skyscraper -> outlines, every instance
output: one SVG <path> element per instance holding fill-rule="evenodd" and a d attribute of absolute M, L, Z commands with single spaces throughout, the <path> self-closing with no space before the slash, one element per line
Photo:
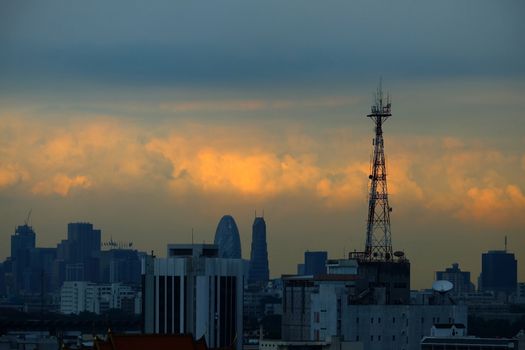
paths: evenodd
<path fill-rule="evenodd" d="M 84 281 L 99 282 L 99 263 L 101 247 L 101 231 L 94 229 L 92 224 L 88 223 L 68 223 L 67 240 L 61 242 L 57 248 L 57 258 L 64 261 L 64 276 L 66 281 Z"/>
<path fill-rule="evenodd" d="M 217 227 L 214 242 L 219 248 L 219 257 L 224 258 L 228 258 L 241 259 L 241 247 L 239 233 L 237 226 L 234 219 L 231 215 L 224 215 L 221 219 Z"/>
<path fill-rule="evenodd" d="M 517 286 L 517 262 L 513 253 L 509 253 L 505 250 L 494 250 L 482 254 L 482 262 L 481 283 L 483 291 L 489 291 L 509 293 L 515 293 Z"/>
<path fill-rule="evenodd" d="M 251 284 L 265 285 L 269 279 L 269 270 L 266 235 L 266 224 L 263 217 L 256 217 L 252 226 L 252 236 L 251 253 L 249 273 L 249 278 L 248 282 Z"/>
<path fill-rule="evenodd" d="M 11 237 L 11 250 L 12 270 L 16 291 L 30 291 L 30 275 L 29 271 L 30 265 L 30 251 L 35 248 L 36 235 L 32 227 L 26 223 L 17 227 L 14 234 Z"/>

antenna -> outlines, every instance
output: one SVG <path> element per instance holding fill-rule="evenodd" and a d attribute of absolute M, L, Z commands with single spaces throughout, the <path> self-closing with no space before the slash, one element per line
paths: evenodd
<path fill-rule="evenodd" d="M 31 215 L 32 213 L 32 209 L 30 209 L 28 213 L 24 223 L 25 223 L 26 226 L 30 226 Z"/>
<path fill-rule="evenodd" d="M 507 236 L 506 234 L 504 240 L 505 252 L 507 252 Z"/>
<path fill-rule="evenodd" d="M 370 166 L 371 172 L 369 176 L 368 213 L 365 252 L 364 253 L 366 259 L 382 261 L 390 261 L 393 257 L 393 253 L 391 241 L 390 214 L 392 210 L 388 201 L 386 161 L 384 150 L 384 145 L 382 125 L 391 115 L 391 104 L 389 98 L 383 102 L 382 80 L 381 76 L 375 98 L 375 103 L 371 108 L 371 113 L 366 116 L 375 123 L 375 137 L 373 141 L 373 153 Z"/>
<path fill-rule="evenodd" d="M 192 240 L 191 241 L 193 246 L 194 242 L 194 230 L 192 227 L 191 232 L 191 238 Z"/>

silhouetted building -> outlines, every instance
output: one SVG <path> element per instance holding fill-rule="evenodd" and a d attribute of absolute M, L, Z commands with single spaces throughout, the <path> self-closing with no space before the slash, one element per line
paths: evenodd
<path fill-rule="evenodd" d="M 217 246 L 208 244 L 169 244 L 168 249 L 168 258 L 156 258 L 152 256 L 146 256 L 142 264 L 142 275 L 143 315 L 144 333 L 175 334 L 193 334 L 196 338 L 205 337 L 207 344 L 212 348 L 232 347 L 242 350 L 243 328 L 243 293 L 245 262 L 240 259 L 219 258 Z"/>
<path fill-rule="evenodd" d="M 436 271 L 436 280 L 446 280 L 451 282 L 454 286 L 451 293 L 457 295 L 474 292 L 475 288 L 471 280 L 470 276 L 470 272 L 462 271 L 461 270 L 458 263 L 454 263 L 451 267 L 445 269 L 445 271 Z"/>
<path fill-rule="evenodd" d="M 52 292 L 53 264 L 56 258 L 56 248 L 47 248 L 39 247 L 31 250 L 30 253 L 29 284 L 30 291 L 33 293 L 47 293 Z"/>
<path fill-rule="evenodd" d="M 14 234 L 11 237 L 11 256 L 13 280 L 16 294 L 30 292 L 30 251 L 35 248 L 36 235 L 31 226 L 26 224 L 17 227 Z"/>
<path fill-rule="evenodd" d="M 251 255 L 249 271 L 249 278 L 248 280 L 249 284 L 257 284 L 263 286 L 269 281 L 269 268 L 267 247 L 266 234 L 266 224 L 263 217 L 256 217 L 252 226 L 252 234 Z"/>
<path fill-rule="evenodd" d="M 482 290 L 485 291 L 502 292 L 508 294 L 516 293 L 517 283 L 517 262 L 513 253 L 509 253 L 506 251 L 494 250 L 482 254 L 482 263 L 481 282 Z"/>
<path fill-rule="evenodd" d="M 101 247 L 101 230 L 93 229 L 93 225 L 89 223 L 68 223 L 67 239 L 60 242 L 57 246 L 57 258 L 53 265 L 53 288 L 61 288 L 63 281 L 82 281 L 99 282 L 99 267 Z"/>
<path fill-rule="evenodd" d="M 109 250 L 101 251 L 100 256 L 100 282 L 107 283 L 140 284 L 141 278 L 141 264 L 138 250 L 126 249 L 111 249 Z"/>
<path fill-rule="evenodd" d="M 304 275 L 311 275 L 326 274 L 327 251 L 308 251 L 304 253 Z"/>
<path fill-rule="evenodd" d="M 226 258 L 241 259 L 241 248 L 239 232 L 237 226 L 233 217 L 229 215 L 224 215 L 221 219 L 217 227 L 215 235 L 214 244 L 218 245 L 219 251 L 219 256 L 222 258 Z"/>

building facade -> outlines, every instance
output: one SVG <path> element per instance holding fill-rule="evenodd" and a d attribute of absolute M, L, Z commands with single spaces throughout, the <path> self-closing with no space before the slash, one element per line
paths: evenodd
<path fill-rule="evenodd" d="M 85 311 L 100 314 L 112 309 L 118 309 L 123 310 L 129 313 L 140 314 L 141 310 L 141 293 L 129 286 L 120 283 L 104 284 L 98 284 L 86 281 L 65 281 L 60 290 L 60 312 L 64 314 L 78 314 Z"/>
<path fill-rule="evenodd" d="M 168 258 L 155 258 L 148 255 L 143 261 L 143 313 L 145 333 L 174 334 L 192 333 L 197 339 L 204 336 L 208 345 L 212 348 L 228 347 L 233 346 L 241 350 L 243 335 L 243 289 L 246 269 L 244 260 L 219 258 L 218 246 L 205 244 L 168 245 Z"/>

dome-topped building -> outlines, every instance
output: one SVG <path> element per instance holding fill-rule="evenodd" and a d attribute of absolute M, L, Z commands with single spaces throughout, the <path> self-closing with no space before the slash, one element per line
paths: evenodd
<path fill-rule="evenodd" d="M 236 224 L 234 218 L 230 215 L 226 215 L 221 218 L 218 224 L 216 231 L 214 242 L 219 248 L 219 257 L 224 258 L 230 258 L 241 259 L 241 248 L 239 232 Z"/>

